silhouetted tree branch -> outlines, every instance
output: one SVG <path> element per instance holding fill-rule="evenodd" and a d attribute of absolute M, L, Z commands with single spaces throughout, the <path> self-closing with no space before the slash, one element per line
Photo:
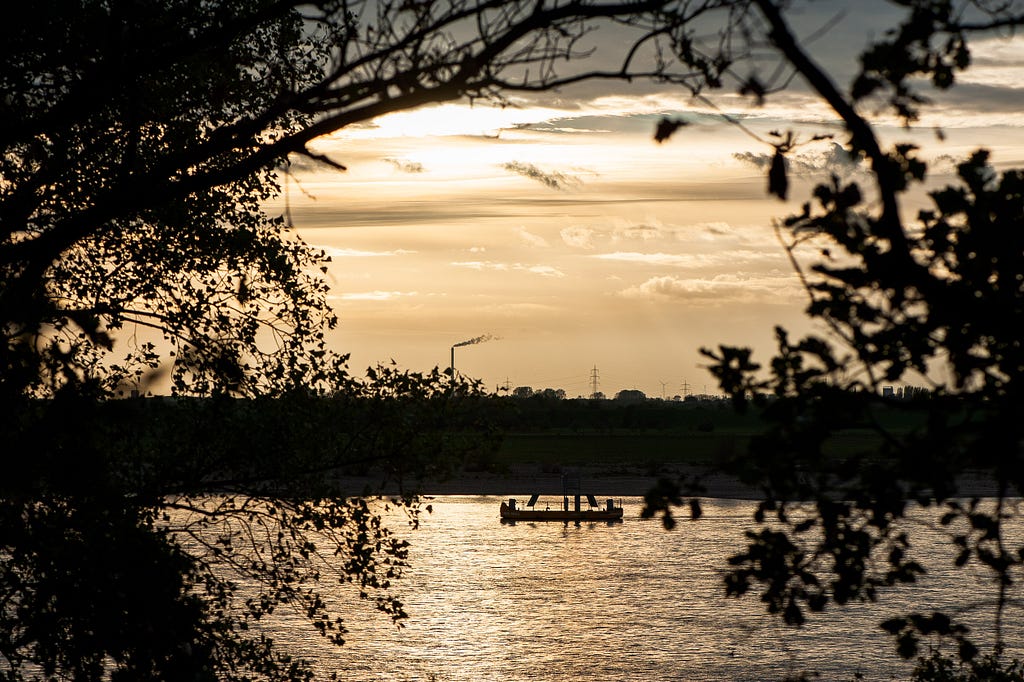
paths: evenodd
<path fill-rule="evenodd" d="M 949 615 L 914 613 L 882 623 L 904 657 L 919 655 L 922 637 L 950 642 L 965 669 L 963 679 L 1020 679 L 1020 664 L 1002 662 L 1009 590 L 1020 580 L 1024 550 L 1005 530 L 1018 511 L 1010 499 L 1024 494 L 1024 390 L 1024 357 L 1012 322 L 1024 312 L 1024 230 L 1024 171 L 992 169 L 987 152 L 979 151 L 959 164 L 956 184 L 927 187 L 931 204 L 910 223 L 901 213 L 901 197 L 913 186 L 927 181 L 927 166 L 908 143 L 882 148 L 872 119 L 858 107 L 868 97 L 886 96 L 886 104 L 909 126 L 929 100 L 918 92 L 924 78 L 936 89 L 948 89 L 971 61 L 967 34 L 1020 26 L 1022 16 L 1012 2 L 993 8 L 983 2 L 906 2 L 906 19 L 867 47 L 849 92 L 843 92 L 824 69 L 810 58 L 786 22 L 787 3 L 752 0 L 763 22 L 746 15 L 739 30 L 751 42 L 768 44 L 837 115 L 848 136 L 848 152 L 869 159 L 875 196 L 836 176 L 816 187 L 809 202 L 775 225 L 810 297 L 807 314 L 834 333 L 795 340 L 778 328 L 776 354 L 764 368 L 747 348 L 704 349 L 710 370 L 738 407 L 759 405 L 766 431 L 725 468 L 764 493 L 744 548 L 731 558 L 725 591 L 734 597 L 756 591 L 769 610 L 791 625 L 804 624 L 808 614 L 855 601 L 875 602 L 885 590 L 926 577 L 927 568 L 910 558 L 915 536 L 905 520 L 925 514 L 950 536 L 950 562 L 959 567 L 976 563 L 990 575 L 995 605 L 991 656 L 979 656 L 980 639 Z M 675 524 L 671 508 L 690 502 L 699 518 L 699 501 L 686 499 L 689 481 L 665 482 L 647 497 L 647 514 L 663 513 L 667 527 Z M 796 135 L 779 133 L 768 191 L 784 197 L 786 167 L 781 162 Z M 777 91 L 777 77 L 759 78 L 756 64 L 740 88 L 761 103 Z M 952 662 L 938 654 L 921 663 L 914 679 L 952 679 Z M 837 436 L 852 429 L 866 429 L 877 436 L 872 446 L 849 452 L 836 449 Z M 988 499 L 961 500 L 966 475 L 987 481 Z M 885 385 L 916 380 L 928 385 L 901 399 L 884 395 Z M 695 58 L 690 50 L 678 52 L 687 65 Z M 902 428 L 887 425 L 901 413 Z"/>

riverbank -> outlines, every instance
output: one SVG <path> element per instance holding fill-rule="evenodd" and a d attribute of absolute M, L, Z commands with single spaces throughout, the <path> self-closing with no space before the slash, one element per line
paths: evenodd
<path fill-rule="evenodd" d="M 746 500 L 761 499 L 760 490 L 743 484 L 734 477 L 699 466 L 679 464 L 662 466 L 656 473 L 626 466 L 601 466 L 579 467 L 581 492 L 601 498 L 642 496 L 654 487 L 661 478 L 676 480 L 684 476 L 699 479 L 705 490 L 700 496 L 707 498 Z M 561 471 L 537 464 L 512 465 L 503 473 L 479 472 L 462 472 L 443 480 L 417 482 L 407 487 L 406 491 L 428 496 L 460 495 L 514 497 L 527 497 L 533 494 L 548 495 L 561 495 L 563 491 Z M 994 496 L 997 490 L 990 480 L 980 475 L 968 475 L 960 480 L 960 497 L 981 497 Z M 380 491 L 389 494 L 398 494 L 397 487 L 389 485 L 381 491 L 380 480 L 371 478 L 346 478 L 339 482 L 343 489 L 354 491 Z"/>
<path fill-rule="evenodd" d="M 656 485 L 660 478 L 676 479 L 683 475 L 700 476 L 707 491 L 703 496 L 727 499 L 757 499 L 757 491 L 744 485 L 734 478 L 717 473 L 713 474 L 702 468 L 683 465 L 664 466 L 656 473 L 621 466 L 599 467 L 579 467 L 581 492 L 599 497 L 619 497 L 642 496 Z M 561 495 L 563 490 L 561 472 L 546 470 L 540 465 L 519 465 L 511 467 L 507 473 L 465 472 L 448 480 L 423 483 L 423 493 L 429 495 L 497 495 L 502 496 Z"/>
<path fill-rule="evenodd" d="M 660 477 L 675 480 L 684 475 L 700 475 L 707 492 L 702 496 L 726 499 L 757 499 L 756 490 L 743 485 L 736 479 L 717 473 L 711 474 L 704 468 L 685 465 L 666 465 L 653 472 L 626 466 L 613 465 L 573 467 L 580 473 L 580 492 L 604 498 L 642 496 L 657 484 Z M 502 473 L 463 471 L 445 479 L 410 482 L 406 482 L 404 490 L 428 496 L 461 495 L 484 496 L 500 496 L 561 495 L 563 491 L 562 475 L 559 469 L 537 464 L 519 464 L 510 466 Z M 369 477 L 344 477 L 337 482 L 342 490 L 360 494 L 368 491 L 394 495 L 401 491 L 391 481 L 382 487 L 380 479 Z"/>

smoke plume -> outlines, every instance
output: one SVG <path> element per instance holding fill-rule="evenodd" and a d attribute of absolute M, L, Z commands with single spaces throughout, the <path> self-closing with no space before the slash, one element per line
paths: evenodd
<path fill-rule="evenodd" d="M 489 334 L 485 334 L 480 336 L 464 341 L 457 343 L 452 346 L 453 348 L 482 343 L 491 340 L 498 340 L 498 337 Z"/>

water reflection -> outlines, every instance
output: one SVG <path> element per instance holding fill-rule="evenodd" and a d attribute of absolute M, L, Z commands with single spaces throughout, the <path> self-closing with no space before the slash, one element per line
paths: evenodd
<path fill-rule="evenodd" d="M 365 605 L 352 607 L 347 616 L 348 642 L 341 651 L 319 644 L 306 628 L 279 626 L 273 634 L 317 661 L 319 672 L 356 680 L 481 680 L 562 679 L 579 676 L 589 680 L 768 680 L 805 670 L 821 672 L 823 679 L 847 680 L 860 671 L 868 680 L 907 676 L 908 668 L 894 659 L 892 644 L 877 628 L 878 621 L 924 602 L 929 610 L 963 603 L 965 594 L 976 589 L 955 572 L 940 573 L 879 606 L 856 606 L 820 615 L 799 631 L 783 630 L 761 611 L 755 599 L 725 600 L 720 573 L 727 556 L 739 545 L 750 520 L 752 502 L 707 500 L 700 523 L 681 523 L 674 532 L 665 532 L 658 521 L 639 520 L 640 499 L 625 499 L 625 523 L 499 522 L 497 497 L 451 497 L 432 500 L 433 512 L 412 536 L 411 568 L 400 587 L 411 621 L 399 631 Z M 1024 642 L 1018 623 L 1006 637 L 1012 644 Z M 975 614 L 980 627 L 990 622 L 983 610 Z M 350 596 L 340 594 L 338 603 L 351 606 Z"/>

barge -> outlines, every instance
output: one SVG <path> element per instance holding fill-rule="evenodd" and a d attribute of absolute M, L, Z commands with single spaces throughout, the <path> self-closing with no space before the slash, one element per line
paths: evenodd
<path fill-rule="evenodd" d="M 576 522 L 591 521 L 621 521 L 623 517 L 623 509 L 621 502 L 617 506 L 612 498 L 607 499 L 604 507 L 600 507 L 593 495 L 574 495 L 574 505 L 570 508 L 570 496 L 563 496 L 562 507 L 553 509 L 549 507 L 542 509 L 535 508 L 539 495 L 535 494 L 530 499 L 524 509 L 519 506 L 517 500 L 512 498 L 502 502 L 500 506 L 500 516 L 503 521 L 572 521 Z M 581 497 L 585 497 L 589 504 L 589 508 L 581 508 Z"/>

